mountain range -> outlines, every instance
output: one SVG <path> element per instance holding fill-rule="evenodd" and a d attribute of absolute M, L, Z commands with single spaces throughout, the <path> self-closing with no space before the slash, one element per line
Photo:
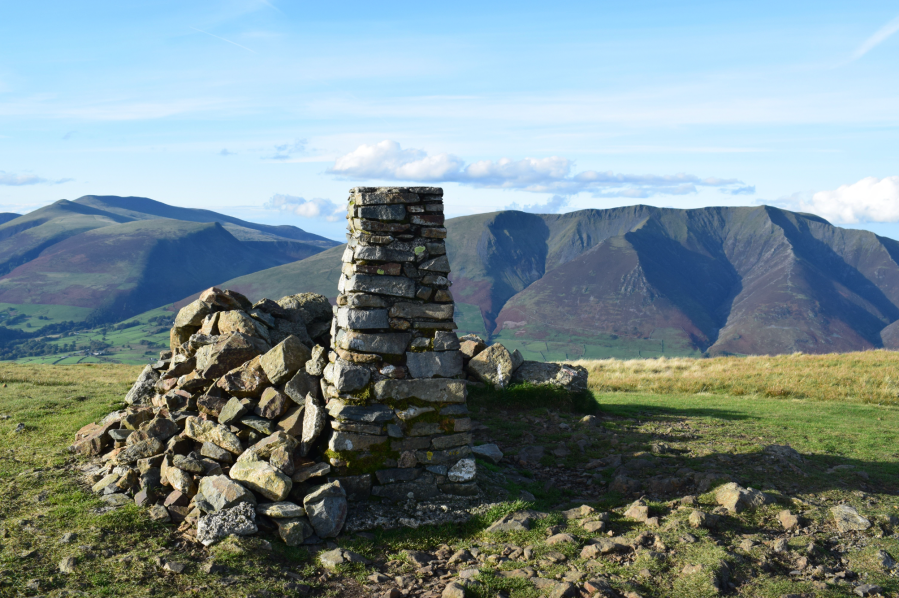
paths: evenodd
<path fill-rule="evenodd" d="M 0 226 L 0 302 L 11 304 L 47 304 L 91 308 L 96 321 L 117 321 L 160 306 L 229 278 L 296 261 L 334 246 L 335 242 L 292 226 L 269 226 L 244 221 L 210 211 L 174 207 L 146 198 L 132 197 L 86 196 L 73 201 L 61 200 L 22 216 L 14 215 Z"/>
<path fill-rule="evenodd" d="M 546 215 L 507 211 L 448 219 L 447 245 L 460 331 L 478 333 L 517 349 L 530 359 L 555 359 L 681 355 L 820 353 L 899 347 L 899 242 L 869 232 L 835 227 L 820 217 L 763 206 L 681 210 L 639 206 Z M 174 302 L 173 310 L 213 284 L 240 291 L 252 299 L 275 298 L 298 292 L 318 292 L 334 299 L 340 274 L 343 245 L 291 226 L 264 226 L 204 210 L 179 208 L 144 198 L 87 196 L 71 202 L 64 200 L 23 216 L 0 216 L 0 264 L 0 303 L 62 305 L 92 308 L 100 320 L 118 320 Z"/>
<path fill-rule="evenodd" d="M 548 215 L 508 211 L 449 219 L 447 244 L 460 329 L 485 334 L 536 359 L 625 356 L 816 353 L 855 351 L 882 347 L 899 349 L 899 242 L 864 231 L 839 228 L 814 215 L 791 212 L 767 206 L 709 208 L 686 210 L 634 206 Z M 342 247 L 336 247 L 305 260 L 240 277 L 223 284 L 254 296 L 277 296 L 301 287 L 333 297 L 336 293 Z"/>

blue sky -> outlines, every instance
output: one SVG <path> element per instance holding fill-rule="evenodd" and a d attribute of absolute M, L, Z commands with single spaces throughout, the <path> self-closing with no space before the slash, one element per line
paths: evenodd
<path fill-rule="evenodd" d="M 56 200 L 91 194 L 140 195 L 177 205 L 209 208 L 259 222 L 288 223 L 339 240 L 345 225 L 340 214 L 351 186 L 410 183 L 443 185 L 450 216 L 512 208 L 549 212 L 643 203 L 671 207 L 772 204 L 819 214 L 836 223 L 899 238 L 899 4 L 880 2 L 599 2 L 311 3 L 281 0 L 196 1 L 192 2 L 6 2 L 0 21 L 0 210 L 26 212 Z"/>

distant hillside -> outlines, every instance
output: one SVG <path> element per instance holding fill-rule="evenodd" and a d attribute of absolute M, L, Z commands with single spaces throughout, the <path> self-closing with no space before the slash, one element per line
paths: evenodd
<path fill-rule="evenodd" d="M 818 217 L 765 206 L 684 210 L 634 206 L 605 210 L 586 210 L 560 215 L 538 215 L 511 211 L 449 219 L 447 243 L 461 330 L 480 330 L 535 359 L 657 355 L 819 353 L 864 350 L 879 347 L 899 349 L 899 288 L 899 243 L 869 232 L 838 228 Z M 335 297 L 342 249 L 335 248 L 312 259 L 222 282 L 255 298 L 311 290 Z"/>
<path fill-rule="evenodd" d="M 21 214 L 11 213 L 0 213 L 0 224 L 3 224 L 11 220 L 21 217 Z"/>
<path fill-rule="evenodd" d="M 73 202 L 63 200 L 0 224 L 0 303 L 15 305 L 52 305 L 91 308 L 91 319 L 99 321 L 118 321 L 174 301 L 223 280 L 303 259 L 334 246 L 335 242 L 292 226 L 273 226 L 256 224 L 209 211 L 178 208 L 145 198 L 130 198 L 87 196 Z"/>

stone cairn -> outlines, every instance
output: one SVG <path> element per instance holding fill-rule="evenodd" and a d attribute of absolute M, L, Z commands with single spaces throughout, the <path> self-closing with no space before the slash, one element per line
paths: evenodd
<path fill-rule="evenodd" d="M 114 507 L 131 501 L 149 508 L 152 519 L 181 523 L 181 530 L 207 545 L 232 534 L 245 535 L 257 532 L 260 527 L 276 530 L 289 546 L 339 535 L 347 514 L 347 495 L 324 457 L 327 418 L 321 394 L 321 375 L 327 363 L 332 306 L 324 296 L 306 293 L 285 297 L 276 302 L 266 299 L 253 304 L 239 293 L 212 288 L 179 311 L 170 334 L 171 346 L 155 364 L 147 365 L 125 398 L 126 407 L 78 431 L 72 451 L 95 458 L 84 467 L 93 490 Z"/>
<path fill-rule="evenodd" d="M 524 362 L 519 354 L 472 336 L 457 338 L 446 245 L 441 188 L 353 188 L 349 201 L 349 233 L 335 307 L 322 295 L 305 293 L 253 303 L 237 292 L 210 288 L 178 312 L 170 336 L 170 347 L 156 363 L 146 366 L 126 396 L 124 408 L 80 429 L 70 450 L 93 459 L 82 466 L 93 490 L 113 507 L 132 502 L 149 508 L 151 518 L 181 524 L 181 531 L 207 545 L 228 536 L 254 534 L 260 527 L 274 531 L 290 546 L 337 536 L 348 519 L 349 502 L 375 496 L 392 503 L 477 495 L 475 454 L 496 463 L 502 456 L 493 444 L 471 448 L 471 421 L 466 407 L 467 383 L 486 383 L 502 389 L 511 382 L 554 385 L 575 391 L 586 390 L 586 370 L 578 366 Z"/>
<path fill-rule="evenodd" d="M 454 308 L 448 277 L 451 268 L 446 253 L 442 189 L 427 187 L 395 188 L 359 187 L 350 191 L 348 214 L 348 244 L 344 254 L 331 340 L 331 362 L 325 369 L 323 386 L 333 431 L 328 447 L 329 465 L 353 487 L 370 487 L 373 495 L 395 500 L 432 498 L 441 494 L 477 495 L 475 460 L 471 456 L 471 422 L 466 405 L 467 393 L 460 342 L 455 333 Z"/>

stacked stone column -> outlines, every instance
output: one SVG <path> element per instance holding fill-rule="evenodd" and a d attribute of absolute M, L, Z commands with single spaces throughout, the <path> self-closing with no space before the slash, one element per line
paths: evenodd
<path fill-rule="evenodd" d="M 332 348 L 322 384 L 333 431 L 326 451 L 335 475 L 350 486 L 390 500 L 427 499 L 446 494 L 467 495 L 476 494 L 474 461 L 471 457 L 471 422 L 467 410 L 462 355 L 453 320 L 453 303 L 448 276 L 451 269 L 446 255 L 442 189 L 429 187 L 387 188 L 360 187 L 351 190 L 347 217 L 349 230 L 332 330 Z"/>

